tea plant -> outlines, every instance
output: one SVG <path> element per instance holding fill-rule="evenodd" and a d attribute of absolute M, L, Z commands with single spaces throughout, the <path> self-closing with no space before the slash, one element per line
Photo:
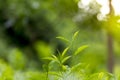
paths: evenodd
<path fill-rule="evenodd" d="M 73 42 L 77 36 L 79 32 L 78 30 L 77 33 L 76 31 L 72 37 L 72 39 L 70 42 L 69 40 L 65 38 L 60 36 L 61 37 L 57 37 L 57 38 L 62 40 L 70 44 L 67 46 L 69 47 L 65 48 L 61 53 L 58 49 L 58 56 L 54 55 L 51 55 L 51 57 L 47 57 L 43 58 L 46 59 L 50 61 L 46 70 L 49 72 L 46 72 L 51 74 L 49 75 L 55 76 L 57 76 L 55 77 L 61 80 L 71 80 L 69 79 L 75 80 L 79 79 L 80 75 L 79 77 L 76 73 L 77 76 L 75 78 L 75 74 L 73 74 L 74 71 L 78 68 L 79 68 L 80 65 L 81 67 L 81 63 L 78 63 L 78 64 L 71 67 L 69 65 L 65 65 L 65 64 L 67 61 L 67 60 L 71 59 L 71 58 L 76 56 L 82 51 L 86 48 L 88 47 L 88 45 L 84 45 L 77 48 L 74 52 L 75 53 L 73 53 L 70 55 L 67 54 L 68 50 L 69 50 L 73 43 Z M 48 78 L 48 73 L 47 76 Z M 53 74 L 54 72 L 54 75 Z"/>
<path fill-rule="evenodd" d="M 50 56 L 52 57 L 45 57 L 44 59 L 49 61 L 45 68 L 45 65 L 44 68 L 46 69 L 47 76 L 46 77 L 47 80 L 116 80 L 114 76 L 111 74 L 106 72 L 94 73 L 89 73 L 89 65 L 84 63 L 82 63 L 80 62 L 72 66 L 71 66 L 67 64 L 66 64 L 68 60 L 68 64 L 72 59 L 72 58 L 76 58 L 74 57 L 79 55 L 78 54 L 88 47 L 88 45 L 84 45 L 77 48 L 73 53 L 69 54 L 69 51 L 70 49 L 73 45 L 73 43 L 79 32 L 78 30 L 77 33 L 76 31 L 72 37 L 72 40 L 71 41 L 65 38 L 60 36 L 61 37 L 57 37 L 57 38 L 62 40 L 66 42 L 67 43 L 69 43 L 68 47 L 66 47 L 61 53 L 58 49 L 58 54 L 57 56 L 53 54 L 53 55 Z"/>

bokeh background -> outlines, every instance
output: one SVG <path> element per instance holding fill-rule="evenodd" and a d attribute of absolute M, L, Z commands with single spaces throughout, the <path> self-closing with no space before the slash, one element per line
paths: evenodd
<path fill-rule="evenodd" d="M 57 55 L 57 50 L 62 51 L 63 51 L 66 46 L 67 48 L 67 43 L 56 38 L 58 36 L 62 36 L 70 40 L 75 32 L 78 31 L 80 32 L 75 40 L 73 47 L 69 50 L 72 52 L 76 49 L 76 47 L 84 45 L 89 45 L 89 47 L 80 53 L 80 55 L 73 59 L 71 63 L 68 61 L 67 65 L 73 65 L 79 62 L 89 64 L 90 66 L 90 71 L 92 72 L 107 71 L 108 55 L 108 45 L 107 34 L 111 35 L 113 40 L 114 56 L 114 67 L 113 71 L 116 75 L 120 70 L 120 35 L 120 23 L 119 16 L 113 15 L 112 16 L 106 15 L 106 16 L 101 14 L 100 9 L 101 9 L 101 5 L 95 0 L 89 0 L 92 2 L 88 3 L 83 2 L 87 0 L 32 0 L 0 0 L 0 72 L 1 74 L 1 70 L 7 68 L 7 69 L 10 73 L 7 74 L 12 74 L 12 73 L 8 67 L 10 67 L 14 70 L 16 74 L 15 75 L 16 77 L 21 76 L 25 77 L 24 76 L 23 72 L 24 72 L 28 73 L 37 77 L 40 77 L 36 75 L 38 71 L 43 71 L 43 66 L 46 62 L 41 58 L 46 57 L 47 57 L 53 54 Z M 35 73 L 29 73 L 33 71 Z M 19 80 L 24 80 L 20 77 L 21 79 Z M 3 67 L 6 66 L 7 64 L 7 67 Z"/>

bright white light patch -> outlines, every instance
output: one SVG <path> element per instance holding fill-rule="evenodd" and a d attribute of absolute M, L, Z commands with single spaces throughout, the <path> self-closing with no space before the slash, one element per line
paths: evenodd
<path fill-rule="evenodd" d="M 110 14 L 108 13 L 110 12 L 109 5 L 109 0 L 96 0 L 98 3 L 99 5 L 100 3 L 101 7 L 100 11 L 102 15 Z M 112 4 L 115 12 L 115 15 L 120 15 L 120 0 L 112 0 Z M 80 3 L 82 3 L 82 7 L 84 5 L 85 6 L 89 5 L 89 3 L 93 1 L 94 3 L 94 0 L 80 0 L 80 1 L 78 4 L 79 8 L 81 8 L 81 4 Z"/>
<path fill-rule="evenodd" d="M 86 9 L 89 4 L 91 1 L 92 0 L 80 0 L 78 3 L 78 7 L 81 8 L 82 8 Z"/>
<path fill-rule="evenodd" d="M 109 1 L 107 0 L 96 0 L 101 6 L 100 13 L 101 11 L 101 14 L 105 15 L 109 13 Z"/>
<path fill-rule="evenodd" d="M 115 15 L 120 15 L 120 0 L 112 0 L 112 4 L 115 11 Z"/>
<path fill-rule="evenodd" d="M 92 0 L 81 0 L 81 3 L 85 5 L 85 6 L 89 4 L 91 1 Z"/>
<path fill-rule="evenodd" d="M 109 0 L 96 0 L 102 7 L 100 11 L 101 11 L 102 15 L 103 13 L 104 15 L 109 13 Z M 120 15 L 120 0 L 112 0 L 112 4 L 115 12 L 115 15 Z"/>

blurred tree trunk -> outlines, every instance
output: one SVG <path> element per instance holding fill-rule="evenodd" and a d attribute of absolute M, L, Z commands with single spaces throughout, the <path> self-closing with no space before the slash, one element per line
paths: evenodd
<path fill-rule="evenodd" d="M 113 72 L 114 62 L 114 57 L 113 52 L 114 54 L 113 49 L 113 40 L 110 34 L 106 35 L 108 36 L 108 44 L 107 42 L 108 46 L 108 70 L 111 74 Z"/>
<path fill-rule="evenodd" d="M 111 74 L 113 72 L 114 64 L 114 56 L 113 45 L 113 41 L 112 36 L 108 33 L 107 37 L 108 35 L 107 43 L 108 41 L 107 45 L 108 43 L 108 70 Z M 111 3 L 112 0 L 109 0 L 109 10 L 110 8 L 109 16 L 113 16 L 114 15 L 114 11 Z M 110 25 L 108 24 L 108 26 L 112 26 Z"/>

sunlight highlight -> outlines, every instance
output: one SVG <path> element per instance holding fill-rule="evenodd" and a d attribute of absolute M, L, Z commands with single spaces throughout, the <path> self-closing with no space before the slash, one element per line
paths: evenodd
<path fill-rule="evenodd" d="M 120 15 L 120 0 L 112 0 L 112 4 L 115 11 L 115 15 Z"/>
<path fill-rule="evenodd" d="M 88 10 L 88 7 L 87 7 L 91 1 L 92 0 L 80 0 L 78 3 L 78 7 L 81 8 L 85 8 L 83 9 Z"/>
<path fill-rule="evenodd" d="M 96 0 L 98 3 L 99 5 L 100 3 L 101 7 L 100 11 L 102 15 L 105 15 L 109 13 L 110 12 L 109 7 L 109 1 L 107 0 Z"/>
<path fill-rule="evenodd" d="M 85 5 L 87 5 L 92 1 L 90 0 L 81 0 L 81 3 Z"/>
<path fill-rule="evenodd" d="M 109 0 L 96 0 L 102 7 L 101 6 L 101 10 L 100 10 L 103 15 L 105 15 L 109 13 Z M 120 15 L 120 7 L 119 9 L 120 5 L 120 0 L 112 0 L 112 4 L 115 12 L 115 15 Z"/>
<path fill-rule="evenodd" d="M 109 9 L 109 0 L 96 0 L 97 3 L 101 5 L 100 12 L 102 15 L 106 15 L 109 14 L 110 11 L 110 9 Z M 112 4 L 115 12 L 115 15 L 120 15 L 120 0 L 112 0 Z M 89 5 L 90 2 L 94 2 L 94 0 L 80 0 L 80 2 L 78 3 L 79 8 L 81 8 L 81 4 L 85 6 Z M 80 3 L 82 3 L 80 4 Z"/>

